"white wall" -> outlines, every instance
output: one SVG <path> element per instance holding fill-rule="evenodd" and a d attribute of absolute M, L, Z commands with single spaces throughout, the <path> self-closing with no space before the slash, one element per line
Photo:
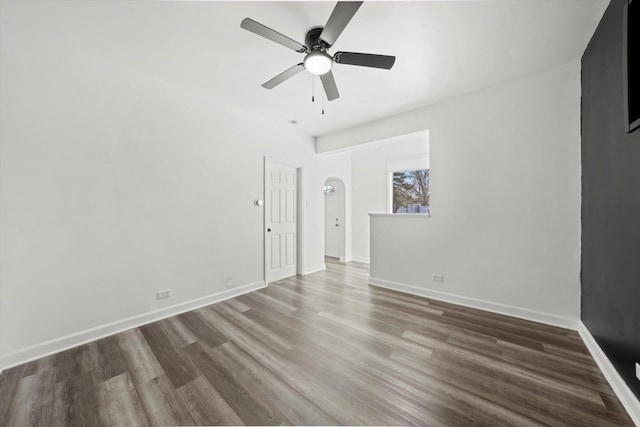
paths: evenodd
<path fill-rule="evenodd" d="M 496 86 L 433 106 L 318 139 L 318 151 L 325 151 L 425 129 L 430 131 L 431 200 L 432 218 L 399 220 L 381 218 L 372 228 L 371 280 L 407 286 L 414 290 L 444 293 L 456 296 L 482 307 L 481 300 L 511 308 L 511 312 L 566 326 L 574 326 L 579 317 L 580 229 L 580 64 L 575 62 Z M 432 283 L 431 274 L 445 274 L 445 283 Z M 362 184 L 354 171 L 354 196 Z"/>
<path fill-rule="evenodd" d="M 263 198 L 263 155 L 305 167 L 305 265 L 307 270 L 323 266 L 322 186 L 334 158 L 337 165 L 350 162 L 344 154 L 318 159 L 314 152 L 314 140 L 288 127 L 276 125 L 225 106 L 56 42 L 46 28 L 28 32 L 16 17 L 4 15 L 1 29 L 0 180 L 0 368 L 167 313 L 161 309 L 212 295 L 229 295 L 263 281 L 263 211 L 252 205 L 253 199 Z M 156 301 L 156 290 L 172 288 L 173 298 Z"/>
<path fill-rule="evenodd" d="M 368 262 L 370 257 L 369 252 L 369 213 L 376 212 L 387 212 L 389 191 L 387 167 L 388 161 L 401 160 L 411 158 L 428 157 L 428 132 L 419 132 L 362 145 L 355 147 L 352 155 L 352 259 L 357 261 Z"/>

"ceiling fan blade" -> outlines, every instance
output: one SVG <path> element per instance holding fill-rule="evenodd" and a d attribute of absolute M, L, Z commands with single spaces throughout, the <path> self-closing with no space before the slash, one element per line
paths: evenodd
<path fill-rule="evenodd" d="M 362 5 L 363 1 L 354 2 L 349 1 L 345 2 L 338 2 L 335 7 L 324 28 L 319 38 L 330 47 L 334 44 L 347 25 L 353 17 L 358 9 Z"/>
<path fill-rule="evenodd" d="M 395 56 L 350 52 L 336 52 L 333 58 L 336 63 L 361 66 L 385 69 L 391 69 L 395 61 Z"/>
<path fill-rule="evenodd" d="M 328 100 L 331 101 L 339 98 L 339 94 L 333 75 L 331 71 L 330 71 L 325 74 L 321 75 L 320 76 L 321 81 Z"/>
<path fill-rule="evenodd" d="M 249 18 L 244 18 L 241 23 L 241 28 L 249 31 L 275 42 L 298 52 L 306 52 L 307 48 L 300 43 L 284 35 Z"/>
<path fill-rule="evenodd" d="M 261 85 L 267 89 L 271 89 L 280 84 L 286 80 L 296 75 L 304 69 L 303 62 L 292 67 L 281 73 L 275 77 Z"/>

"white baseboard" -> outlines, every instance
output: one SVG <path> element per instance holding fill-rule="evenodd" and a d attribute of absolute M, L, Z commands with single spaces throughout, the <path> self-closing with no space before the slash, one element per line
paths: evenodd
<path fill-rule="evenodd" d="M 536 311 L 514 306 L 508 305 L 441 292 L 396 282 L 370 277 L 368 282 L 372 285 L 429 298 L 496 313 L 569 329 L 577 331 L 578 319 L 559 316 L 554 314 Z"/>
<path fill-rule="evenodd" d="M 607 380 L 609 384 L 620 401 L 635 424 L 640 427 L 640 403 L 626 383 L 615 368 L 582 321 L 578 322 L 578 331 L 587 348 L 598 366 Z"/>
<path fill-rule="evenodd" d="M 0 366 L 3 370 L 84 344 L 130 329 L 208 305 L 226 300 L 244 294 L 266 287 L 265 281 L 260 281 L 220 292 L 149 312 L 88 329 L 17 350 L 0 356 Z"/>
<path fill-rule="evenodd" d="M 326 265 L 325 264 L 321 264 L 321 265 L 314 267 L 305 269 L 303 275 L 307 275 L 312 274 L 317 272 L 322 271 L 326 269 Z"/>

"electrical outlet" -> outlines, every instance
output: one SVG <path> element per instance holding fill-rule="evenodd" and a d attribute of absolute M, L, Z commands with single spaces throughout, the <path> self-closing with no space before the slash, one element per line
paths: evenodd
<path fill-rule="evenodd" d="M 635 371 L 637 379 L 640 380 L 640 363 L 635 363 Z"/>
<path fill-rule="evenodd" d="M 157 291 L 157 298 L 158 300 L 167 298 L 171 297 L 171 289 L 165 289 L 167 290 Z"/>
<path fill-rule="evenodd" d="M 432 280 L 435 282 L 444 282 L 444 275 L 440 274 L 433 274 L 432 276 Z"/>

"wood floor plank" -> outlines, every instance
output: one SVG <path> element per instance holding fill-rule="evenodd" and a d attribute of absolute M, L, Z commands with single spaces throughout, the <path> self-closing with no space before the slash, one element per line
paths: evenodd
<path fill-rule="evenodd" d="M 320 382 L 317 377 L 285 358 L 278 351 L 256 339 L 251 335 L 231 322 L 212 310 L 212 318 L 218 320 L 218 324 L 226 327 L 225 332 L 234 337 L 233 342 L 261 363 L 272 372 L 277 372 L 284 381 L 317 405 L 337 418 L 340 424 L 352 425 L 359 424 L 368 424 L 361 421 L 367 417 L 359 417 L 354 411 L 350 410 L 350 404 L 349 400 L 339 396 L 334 387 L 327 384 L 326 377 Z"/>
<path fill-rule="evenodd" d="M 292 346 L 285 337 L 280 336 L 272 331 L 246 317 L 239 313 L 224 306 L 217 306 L 215 305 L 210 307 L 223 316 L 229 319 L 245 330 L 259 340 L 270 346 L 276 350 L 283 353 L 290 350 Z"/>
<path fill-rule="evenodd" d="M 297 307 L 278 299 L 272 297 L 268 295 L 262 290 L 247 294 L 242 297 L 246 299 L 258 301 L 270 307 L 273 311 L 281 312 L 286 314 L 297 310 Z"/>
<path fill-rule="evenodd" d="M 97 409 L 98 404 L 97 391 L 97 384 L 101 381 L 99 372 L 91 372 L 90 373 L 78 375 L 56 384 L 54 400 L 53 425 L 60 426 L 94 426 L 99 424 L 99 419 Z"/>
<path fill-rule="evenodd" d="M 456 361 L 443 360 L 436 358 L 430 358 L 426 360 L 420 360 L 401 351 L 392 354 L 391 359 L 414 370 L 412 375 L 419 378 L 421 373 L 458 386 L 469 392 L 511 409 L 543 424 L 560 426 L 573 425 L 595 425 L 599 426 L 610 425 L 615 425 L 613 420 L 604 422 L 597 417 L 586 414 L 581 410 L 577 410 L 564 406 L 562 411 L 557 411 L 557 402 L 554 398 L 554 393 L 550 394 L 545 390 L 538 390 L 524 387 L 519 383 L 508 377 L 498 377 L 491 373 L 479 371 L 473 367 L 462 366 Z"/>
<path fill-rule="evenodd" d="M 150 425 L 166 426 L 175 425 L 191 425 L 195 422 L 190 415 L 188 410 L 179 398 L 173 385 L 168 379 L 166 375 L 162 375 L 137 386 L 136 389 Z"/>
<path fill-rule="evenodd" d="M 474 423 L 510 426 L 516 425 L 533 427 L 536 423 L 509 407 L 496 404 L 482 396 L 467 392 L 456 384 L 452 384 L 446 381 L 442 381 L 434 377 L 421 376 L 414 371 L 405 369 L 386 359 L 375 355 L 360 354 L 361 363 L 372 368 L 377 376 L 386 383 L 395 384 L 403 394 L 411 396 L 417 400 L 421 399 L 427 392 L 433 401 L 438 403 L 449 410 L 452 419 L 458 419 L 462 421 L 462 425 L 468 425 Z"/>
<path fill-rule="evenodd" d="M 334 355 L 332 359 L 328 359 L 321 351 L 306 348 L 293 350 L 290 357 L 296 360 L 304 359 L 304 362 L 299 362 L 305 369 L 314 376 L 324 375 L 333 383 L 332 387 L 335 393 L 342 399 L 349 400 L 351 408 L 359 424 L 370 425 L 421 425 L 420 420 L 428 419 L 432 424 L 445 425 L 438 417 L 427 418 L 427 412 L 421 409 L 413 399 L 407 399 L 406 393 L 401 400 L 392 392 L 392 388 L 373 376 L 369 369 L 358 369 L 349 358 L 339 358 Z M 444 411 L 445 407 L 433 405 L 432 410 L 437 413 Z M 370 389 L 375 389 L 377 393 L 369 393 Z"/>
<path fill-rule="evenodd" d="M 340 424 L 352 425 L 361 424 L 376 424 L 373 418 L 368 418 L 369 414 L 359 414 L 351 407 L 350 393 L 339 394 L 334 385 L 340 379 L 336 377 L 336 381 L 329 381 L 330 377 L 327 373 L 321 373 L 314 375 L 305 368 L 301 368 L 293 361 L 287 359 L 279 352 L 263 343 L 220 316 L 219 321 L 226 326 L 234 337 L 233 342 L 261 363 L 272 372 L 276 372 L 285 382 L 338 420 Z M 219 314 L 215 311 L 214 316 Z"/>
<path fill-rule="evenodd" d="M 488 378 L 478 374 L 472 370 L 466 369 L 456 366 L 447 371 L 448 366 L 440 369 L 431 369 L 438 361 L 431 360 L 427 361 L 415 357 L 402 351 L 398 351 L 391 355 L 390 359 L 411 370 L 411 376 L 421 379 L 420 374 L 424 374 L 449 384 L 457 386 L 470 393 L 487 399 L 497 404 L 510 409 L 531 419 L 550 425 L 558 424 L 554 417 L 547 417 L 543 412 L 536 410 L 528 410 L 527 400 L 521 400 L 522 393 L 512 393 L 515 388 L 494 378 Z"/>
<path fill-rule="evenodd" d="M 98 366 L 93 370 L 101 381 L 105 381 L 128 371 L 127 361 L 118 343 L 117 337 L 113 336 L 109 336 L 95 342 L 98 356 Z"/>
<path fill-rule="evenodd" d="M 240 376 L 240 380 L 249 390 L 260 395 L 269 397 L 268 405 L 278 407 L 285 417 L 295 425 L 333 425 L 337 424 L 336 420 L 330 416 L 301 394 L 291 387 L 274 373 L 267 369 L 239 347 L 232 342 L 228 342 L 212 351 L 220 360 L 226 360 L 228 366 L 235 364 L 234 371 Z"/>
<path fill-rule="evenodd" d="M 20 366 L 19 368 L 22 372 L 21 377 L 29 376 L 44 370 L 55 370 L 55 357 L 46 357 L 37 359 Z"/>
<path fill-rule="evenodd" d="M 186 326 L 178 316 L 174 316 L 161 321 L 161 323 L 169 337 L 170 341 L 181 347 L 191 344 L 198 341 L 198 336 Z"/>
<path fill-rule="evenodd" d="M 371 334 L 363 333 L 357 329 L 343 327 L 341 324 L 337 324 L 334 320 L 326 316 L 320 316 L 320 314 L 313 311 L 299 310 L 292 314 L 294 322 L 300 322 L 308 330 L 310 335 L 314 337 L 319 337 L 318 342 L 332 342 L 336 345 L 351 347 L 355 346 L 358 349 L 353 351 L 368 351 L 388 355 L 392 353 L 395 349 L 392 344 L 384 340 L 371 338 Z"/>
<path fill-rule="evenodd" d="M 189 412 L 196 425 L 244 425 L 242 420 L 225 400 L 211 384 L 202 376 L 179 388 L 177 391 L 178 396 Z"/>
<path fill-rule="evenodd" d="M 15 393 L 11 402 L 6 418 L 6 426 L 47 425 L 53 417 L 53 395 L 55 388 L 55 377 L 53 371 L 40 371 L 32 375 L 22 378 L 17 382 Z"/>
<path fill-rule="evenodd" d="M 592 366 L 596 364 L 584 346 L 582 349 L 578 350 L 566 348 L 561 345 L 556 345 L 548 343 L 543 343 L 543 350 L 547 353 L 558 355 L 558 356 L 568 358 L 566 359 L 578 360 L 582 362 L 586 365 Z"/>
<path fill-rule="evenodd" d="M 543 351 L 528 351 L 515 345 L 498 341 L 498 347 L 500 350 L 499 358 L 506 361 L 548 376 L 569 382 L 576 385 L 597 391 L 599 393 L 611 393 L 610 387 L 603 385 L 601 381 L 602 375 L 596 365 L 591 365 L 583 363 L 578 363 L 572 360 L 565 358 L 561 358 Z"/>
<path fill-rule="evenodd" d="M 350 328 L 368 336 L 373 340 L 379 341 L 391 347 L 403 349 L 414 354 L 427 357 L 431 355 L 434 349 L 423 343 L 413 340 L 406 340 L 388 333 L 383 333 L 379 331 L 374 332 L 367 329 L 364 325 L 348 320 L 341 319 L 337 316 L 331 313 L 326 312 L 322 312 L 318 315 L 331 320 L 338 324 L 340 324 L 344 327 Z"/>
<path fill-rule="evenodd" d="M 28 364 L 24 364 L 13 368 L 7 369 L 0 373 L 0 425 L 6 425 L 6 418 L 12 401 L 16 391 L 18 381 L 23 377 L 25 369 Z"/>
<path fill-rule="evenodd" d="M 164 372 L 156 357 L 144 338 L 139 329 L 133 329 L 121 333 L 116 336 L 119 347 L 126 361 L 128 367 L 128 371 L 134 383 L 139 384 L 144 383 L 165 373 Z"/>
<path fill-rule="evenodd" d="M 368 285 L 368 264 L 341 263 L 327 257 L 326 270 L 309 275 L 290 277 L 257 291 L 130 330 L 0 372 L 0 426 L 187 425 L 425 425 L 437 427 L 496 426 L 581 426 L 590 427 L 633 426 L 632 422 L 576 332 Z"/>
<path fill-rule="evenodd" d="M 299 367 L 301 371 L 297 372 L 295 377 L 291 377 L 286 380 L 296 388 L 300 389 L 303 394 L 332 416 L 339 420 L 341 424 L 352 425 L 413 425 L 420 424 L 414 414 L 407 411 L 408 402 L 403 402 L 402 409 L 393 406 L 393 402 L 384 395 L 383 389 L 376 393 L 370 393 L 370 390 L 377 389 L 378 384 L 366 382 L 366 372 L 360 372 L 350 366 L 348 362 L 336 357 L 328 358 L 319 356 L 317 352 L 308 347 L 305 352 L 301 353 L 302 349 L 294 349 L 288 356 L 284 369 L 293 364 Z M 317 381 L 321 377 L 324 381 Z M 433 408 L 437 411 L 442 408 Z M 435 423 L 435 419 L 429 421 Z"/>
<path fill-rule="evenodd" d="M 74 376 L 93 371 L 101 366 L 101 362 L 96 341 L 91 343 L 64 351 L 54 356 L 55 374 L 55 379 L 57 383 L 68 379 Z"/>
<path fill-rule="evenodd" d="M 245 424 L 258 425 L 269 425 L 290 424 L 290 422 L 279 414 L 276 408 L 271 408 L 263 405 L 263 403 L 255 399 L 253 395 L 241 384 L 237 380 L 236 375 L 209 352 L 211 351 L 198 342 L 185 347 L 185 350 L 189 358 L 198 368 L 209 382 L 213 384 L 226 401 L 241 418 Z"/>
<path fill-rule="evenodd" d="M 251 307 L 243 303 L 238 299 L 240 298 L 231 298 L 233 299 L 225 300 L 222 304 L 228 305 L 234 309 L 240 312 L 244 312 L 250 309 Z"/>
<path fill-rule="evenodd" d="M 140 327 L 141 332 L 160 365 L 174 387 L 178 388 L 200 376 L 199 372 L 188 359 L 180 347 L 172 343 L 161 324 L 157 322 Z"/>
<path fill-rule="evenodd" d="M 139 426 L 143 427 L 149 425 L 145 413 L 131 379 L 128 373 L 124 373 L 120 375 L 98 384 L 97 389 L 98 410 L 99 424 L 103 426 Z"/>
<path fill-rule="evenodd" d="M 372 364 L 359 361 L 357 357 L 363 354 L 373 354 L 368 352 L 362 352 L 358 354 L 345 352 L 341 348 L 332 350 L 330 356 L 323 354 L 326 350 L 322 348 L 315 348 L 309 347 L 310 352 L 298 356 L 299 359 L 314 360 L 323 371 L 330 370 L 333 363 L 349 368 L 357 374 L 348 377 L 351 381 L 360 382 L 361 388 L 373 387 L 378 391 L 376 395 L 385 397 L 383 402 L 376 402 L 373 406 L 382 406 L 387 405 L 391 402 L 393 406 L 385 408 L 386 413 L 391 414 L 397 406 L 394 397 L 402 401 L 403 414 L 396 414 L 396 416 L 410 417 L 402 421 L 396 419 L 395 424 L 415 424 L 420 422 L 416 420 L 423 419 L 427 409 L 424 403 L 428 402 L 429 410 L 435 410 L 439 413 L 447 413 L 446 418 L 439 421 L 444 425 L 467 425 L 472 422 L 464 412 L 455 411 L 451 402 L 447 402 L 436 396 L 431 396 L 424 393 L 419 393 L 419 397 L 415 392 L 415 387 L 412 396 L 402 382 L 397 381 L 390 377 L 381 378 L 380 372 L 372 369 Z M 413 407 L 413 416 L 418 418 L 410 418 L 411 410 Z M 377 360 L 384 360 L 379 355 Z M 340 362 L 335 358 L 340 357 Z M 498 422 L 493 417 L 494 423 Z M 332 360 L 328 364 L 326 360 Z"/>
<path fill-rule="evenodd" d="M 205 342 L 208 346 L 215 347 L 227 341 L 227 338 L 216 329 L 215 325 L 207 324 L 200 314 L 200 310 L 195 310 L 193 311 L 184 313 L 178 316 L 178 318 L 183 325 L 194 334 L 198 341 Z"/>
<path fill-rule="evenodd" d="M 500 376 L 507 375 L 521 382 L 532 382 L 541 386 L 552 388 L 566 396 L 572 396 L 580 400 L 585 400 L 592 404 L 601 407 L 605 406 L 599 394 L 591 390 L 578 387 L 568 383 L 541 375 L 516 365 L 505 363 L 498 359 L 487 356 L 477 352 L 455 347 L 450 347 L 437 342 L 422 335 L 408 331 L 402 336 L 409 340 L 426 346 L 437 347 L 434 352 L 433 356 L 439 357 L 445 360 L 457 360 L 462 364 L 476 366 L 480 369 L 487 369 Z"/>

